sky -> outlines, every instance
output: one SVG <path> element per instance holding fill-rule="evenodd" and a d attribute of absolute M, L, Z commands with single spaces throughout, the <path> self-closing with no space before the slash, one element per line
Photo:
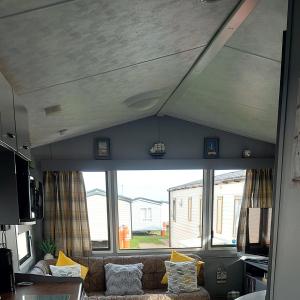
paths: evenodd
<path fill-rule="evenodd" d="M 118 185 L 118 191 L 120 195 L 126 196 L 132 198 L 143 197 L 161 201 L 168 201 L 168 194 L 167 190 L 172 187 L 194 181 L 203 179 L 203 170 L 149 170 L 145 171 L 117 171 Z M 95 188 L 99 188 L 106 191 L 105 180 L 105 172 L 83 172 L 87 192 L 88 191 Z M 234 170 L 218 170 L 214 172 L 218 175 L 234 171 Z"/>

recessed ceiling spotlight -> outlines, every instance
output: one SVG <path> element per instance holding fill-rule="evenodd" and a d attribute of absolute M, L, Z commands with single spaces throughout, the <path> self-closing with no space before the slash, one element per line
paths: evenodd
<path fill-rule="evenodd" d="M 45 107 L 44 109 L 46 116 L 48 116 L 62 111 L 61 105 L 53 105 L 51 106 Z"/>
<path fill-rule="evenodd" d="M 61 135 L 61 136 L 65 134 L 68 130 L 69 129 L 62 129 L 58 131 L 59 135 Z"/>

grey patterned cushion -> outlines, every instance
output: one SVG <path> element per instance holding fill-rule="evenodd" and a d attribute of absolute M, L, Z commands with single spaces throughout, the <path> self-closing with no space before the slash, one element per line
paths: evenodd
<path fill-rule="evenodd" d="M 49 266 L 52 274 L 53 276 L 62 277 L 80 277 L 81 273 L 81 266 L 78 264 L 74 265 L 64 266 L 57 266 L 51 265 Z"/>
<path fill-rule="evenodd" d="M 142 263 L 126 265 L 121 265 L 109 263 L 105 265 L 106 289 L 106 293 L 104 293 L 108 296 L 113 295 L 121 295 L 119 296 L 128 295 L 139 295 L 143 294 L 142 285 L 141 279 L 143 274 L 142 271 L 144 266 Z"/>
<path fill-rule="evenodd" d="M 199 290 L 197 286 L 197 274 L 196 265 L 195 261 L 185 262 L 175 262 L 165 261 L 166 270 L 168 275 L 168 292 L 177 294 L 181 293 L 185 293 L 194 292 Z"/>

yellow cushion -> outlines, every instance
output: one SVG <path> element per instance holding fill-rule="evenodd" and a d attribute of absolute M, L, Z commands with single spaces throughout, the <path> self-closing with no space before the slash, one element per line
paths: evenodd
<path fill-rule="evenodd" d="M 174 250 L 173 250 L 171 254 L 170 262 L 180 262 L 191 261 L 195 260 L 193 258 L 178 252 Z M 197 275 L 198 275 L 201 269 L 204 264 L 204 262 L 202 261 L 197 261 L 196 263 L 197 271 Z M 167 272 L 162 279 L 161 283 L 163 284 L 167 284 L 168 283 L 168 279 Z"/>
<path fill-rule="evenodd" d="M 62 251 L 59 251 L 59 254 L 58 259 L 56 265 L 57 266 L 66 266 L 71 265 L 78 264 L 70 258 L 65 255 Z M 88 272 L 88 268 L 85 266 L 79 264 L 81 268 L 81 278 L 84 280 Z"/>

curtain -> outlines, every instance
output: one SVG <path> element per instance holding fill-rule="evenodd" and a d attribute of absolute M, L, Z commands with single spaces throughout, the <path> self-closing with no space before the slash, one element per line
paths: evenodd
<path fill-rule="evenodd" d="M 248 217 L 249 212 L 248 208 L 272 208 L 273 186 L 273 180 L 272 169 L 250 169 L 246 171 L 246 176 L 243 197 L 240 214 L 238 230 L 237 241 L 237 247 L 238 251 L 244 252 L 247 244 L 247 235 L 249 218 Z"/>
<path fill-rule="evenodd" d="M 68 256 L 89 256 L 92 251 L 88 219 L 86 194 L 84 182 L 82 173 L 77 171 L 70 172 L 44 172 L 45 204 L 45 218 L 44 222 L 45 226 L 45 237 L 54 241 L 58 250 L 63 250 Z"/>

